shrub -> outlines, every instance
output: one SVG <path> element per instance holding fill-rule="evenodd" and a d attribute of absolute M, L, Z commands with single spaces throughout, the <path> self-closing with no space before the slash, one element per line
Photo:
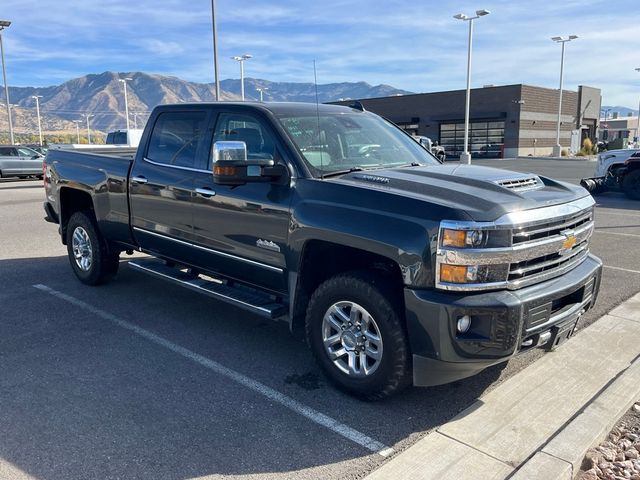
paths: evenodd
<path fill-rule="evenodd" d="M 566 149 L 562 149 L 561 152 L 561 156 L 568 156 L 569 154 L 568 150 Z"/>

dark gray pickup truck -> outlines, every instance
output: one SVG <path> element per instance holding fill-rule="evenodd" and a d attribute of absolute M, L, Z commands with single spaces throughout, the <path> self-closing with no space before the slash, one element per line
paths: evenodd
<path fill-rule="evenodd" d="M 213 103 L 159 106 L 153 111 L 137 150 L 106 154 L 50 150 L 45 162 L 46 218 L 57 224 L 75 274 L 84 284 L 97 285 L 117 274 L 120 253 L 138 250 L 152 257 L 132 260 L 129 267 L 176 283 L 268 318 L 287 321 L 293 331 L 303 334 L 324 372 L 335 385 L 364 399 L 382 398 L 408 385 L 431 386 L 465 378 L 531 347 L 554 348 L 572 334 L 581 315 L 594 304 L 600 284 L 601 262 L 588 251 L 593 228 L 594 201 L 584 189 L 547 178 L 477 166 L 444 165 L 400 129 L 369 112 L 343 106 L 284 103 Z"/>

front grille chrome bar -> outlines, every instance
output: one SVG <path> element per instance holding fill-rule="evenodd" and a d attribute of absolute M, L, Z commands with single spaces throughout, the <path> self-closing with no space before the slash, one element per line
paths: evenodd
<path fill-rule="evenodd" d="M 465 291 L 500 289 L 514 290 L 545 281 L 564 274 L 582 263 L 589 255 L 588 245 L 594 230 L 593 212 L 595 203 L 589 195 L 571 203 L 527 211 L 510 213 L 493 222 L 441 222 L 440 233 L 444 229 L 483 230 L 501 230 L 511 230 L 511 246 L 484 248 L 463 248 L 443 247 L 439 235 L 436 256 L 436 287 L 444 290 Z M 449 283 L 440 281 L 440 266 L 445 263 L 455 265 L 501 266 L 508 267 L 504 280 L 487 283 Z"/>

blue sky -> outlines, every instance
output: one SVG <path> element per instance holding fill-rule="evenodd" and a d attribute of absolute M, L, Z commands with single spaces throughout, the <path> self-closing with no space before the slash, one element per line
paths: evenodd
<path fill-rule="evenodd" d="M 636 0 L 596 1 L 587 0 L 523 1 L 485 0 L 467 1 L 332 0 L 314 1 L 286 0 L 217 0 L 220 78 L 239 78 L 238 65 L 228 57 L 249 52 L 255 57 L 246 63 L 246 76 L 278 81 L 313 82 L 313 59 L 317 59 L 319 83 L 362 80 L 373 84 L 384 83 L 410 91 L 423 92 L 465 88 L 467 24 L 451 18 L 457 12 L 471 13 L 481 7 L 493 12 L 475 23 L 472 86 L 522 83 L 557 88 L 561 48 L 550 40 L 551 36 L 577 34 L 581 38 L 567 45 L 565 69 L 565 88 L 575 89 L 579 83 L 602 88 L 604 104 L 638 107 L 640 95 L 640 73 L 633 70 L 640 65 L 640 9 Z M 84 74 L 106 71 L 142 71 L 173 75 L 192 81 L 209 82 L 213 80 L 210 0 L 1 0 L 0 17 L 14 22 L 3 34 L 10 86 L 50 86 Z"/>

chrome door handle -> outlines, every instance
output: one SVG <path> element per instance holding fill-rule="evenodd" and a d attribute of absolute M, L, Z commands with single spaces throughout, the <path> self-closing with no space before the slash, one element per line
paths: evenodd
<path fill-rule="evenodd" d="M 136 176 L 132 178 L 132 181 L 139 184 L 145 184 L 149 181 L 143 176 Z"/>
<path fill-rule="evenodd" d="M 196 188 L 195 192 L 205 197 L 211 197 L 216 195 L 215 191 L 207 187 L 203 188 Z"/>

